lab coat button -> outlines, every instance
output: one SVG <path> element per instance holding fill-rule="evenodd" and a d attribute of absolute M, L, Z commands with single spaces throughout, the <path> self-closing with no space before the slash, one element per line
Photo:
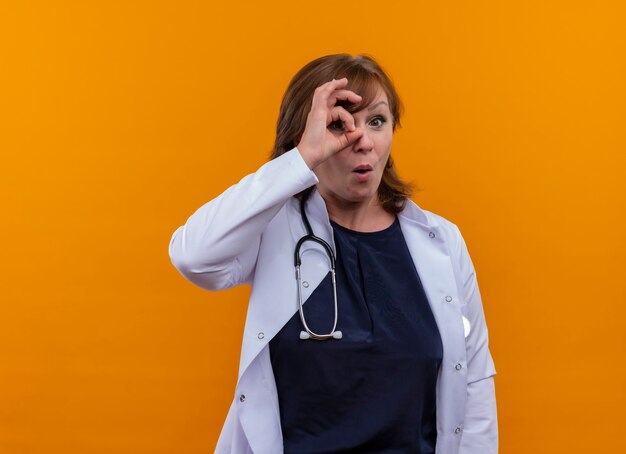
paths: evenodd
<path fill-rule="evenodd" d="M 463 429 L 459 426 L 457 426 L 454 431 L 455 434 L 459 434 L 462 430 Z"/>
<path fill-rule="evenodd" d="M 309 286 L 309 285 L 308 281 L 304 281 L 303 280 L 302 285 L 304 288 L 308 288 Z"/>
<path fill-rule="evenodd" d="M 259 332 L 257 336 L 260 340 L 264 338 L 264 334 L 263 332 Z"/>
<path fill-rule="evenodd" d="M 435 233 L 431 231 L 430 233 L 429 231 L 429 237 L 431 238 L 435 238 Z"/>
<path fill-rule="evenodd" d="M 239 398 L 240 402 L 244 402 L 246 398 L 245 394 L 241 394 Z"/>
<path fill-rule="evenodd" d="M 448 295 L 448 296 L 445 297 L 445 301 L 448 302 L 452 302 L 453 298 L 452 297 Z"/>
<path fill-rule="evenodd" d="M 455 365 L 455 369 L 458 371 L 459 371 L 463 368 L 462 367 L 461 363 L 458 363 Z"/>

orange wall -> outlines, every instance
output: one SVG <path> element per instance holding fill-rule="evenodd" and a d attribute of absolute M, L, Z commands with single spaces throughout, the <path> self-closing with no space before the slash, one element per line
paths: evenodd
<path fill-rule="evenodd" d="M 502 454 L 620 452 L 626 402 L 625 205 L 626 16 L 623 1 L 553 1 L 391 2 L 371 1 L 322 3 L 229 1 L 110 1 L 4 2 L 0 10 L 0 129 L 3 257 L 0 281 L 0 451 L 4 454 L 211 453 L 235 386 L 247 288 L 212 294 L 188 284 L 171 266 L 166 250 L 172 233 L 196 208 L 263 163 L 270 149 L 280 98 L 291 76 L 307 61 L 332 52 L 371 53 L 392 73 L 407 108 L 393 147 L 400 173 L 420 184 L 417 203 L 456 222 L 464 233 L 478 271 L 496 364 Z"/>

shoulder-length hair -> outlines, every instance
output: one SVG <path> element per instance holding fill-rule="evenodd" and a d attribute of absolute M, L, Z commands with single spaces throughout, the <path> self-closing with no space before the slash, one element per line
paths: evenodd
<path fill-rule="evenodd" d="M 319 86 L 333 79 L 348 78 L 348 89 L 360 95 L 363 100 L 357 104 L 341 103 L 351 113 L 364 109 L 372 103 L 380 86 L 388 97 L 390 111 L 393 117 L 393 131 L 400 126 L 400 118 L 403 107 L 391 79 L 374 59 L 365 55 L 352 56 L 348 54 L 337 54 L 322 57 L 309 62 L 292 79 L 283 97 L 278 118 L 275 143 L 270 158 L 273 159 L 296 147 L 305 129 L 307 117 L 311 107 L 314 90 Z M 383 173 L 381 182 L 378 188 L 379 200 L 385 210 L 393 214 L 401 212 L 412 192 L 412 186 L 399 178 L 390 156 Z M 314 188 L 314 186 L 296 195 L 300 197 L 308 197 Z"/>

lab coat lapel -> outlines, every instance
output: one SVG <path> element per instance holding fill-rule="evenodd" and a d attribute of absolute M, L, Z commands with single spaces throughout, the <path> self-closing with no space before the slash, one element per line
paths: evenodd
<path fill-rule="evenodd" d="M 444 353 L 458 350 L 458 338 L 463 339 L 463 326 L 461 320 L 457 287 L 443 229 L 435 219 L 427 219 L 424 214 L 413 202 L 409 201 L 406 208 L 399 216 L 401 227 L 408 247 L 417 271 L 419 275 L 441 335 L 444 346 Z"/>
<path fill-rule="evenodd" d="M 406 208 L 399 216 L 401 227 L 408 247 L 428 300 L 439 330 L 443 346 L 443 358 L 436 390 L 437 412 L 437 430 L 440 435 L 451 433 L 454 427 L 462 423 L 462 415 L 465 404 L 466 395 L 457 391 L 465 389 L 465 374 L 458 369 L 459 365 L 464 369 L 466 363 L 463 327 L 458 290 L 446 241 L 444 228 L 438 224 L 435 217 L 424 222 L 424 212 L 413 203 L 409 201 Z"/>
<path fill-rule="evenodd" d="M 268 343 L 298 310 L 297 289 L 294 265 L 294 254 L 296 242 L 307 233 L 301 217 L 298 199 L 292 198 L 287 203 L 284 209 L 273 222 L 275 228 L 267 229 L 260 249 L 244 334 L 244 339 L 239 371 L 240 378 L 251 363 Z M 316 243 L 308 241 L 301 248 L 302 297 L 305 302 L 329 272 L 329 259 L 323 247 Z M 307 212 L 314 234 L 329 243 L 335 254 L 332 229 L 328 220 L 328 215 L 323 199 L 315 191 L 306 205 Z"/>
<path fill-rule="evenodd" d="M 299 201 L 291 199 L 266 229 L 260 248 L 244 333 L 238 383 L 236 391 L 235 403 L 238 407 L 238 418 L 253 453 L 272 454 L 282 449 L 282 438 L 280 424 L 277 392 L 272 370 L 268 343 L 298 310 L 297 293 L 294 265 L 294 251 L 296 243 L 305 233 L 299 210 Z M 303 300 L 307 299 L 329 271 L 327 254 L 321 246 L 309 241 L 301 248 Z M 307 203 L 311 225 L 315 235 L 327 241 L 334 250 L 332 232 L 323 200 L 314 198 Z"/>

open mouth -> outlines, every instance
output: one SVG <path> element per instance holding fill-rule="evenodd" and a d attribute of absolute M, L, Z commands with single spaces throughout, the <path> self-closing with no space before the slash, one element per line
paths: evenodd
<path fill-rule="evenodd" d="M 373 170 L 371 166 L 369 165 L 361 165 L 357 167 L 352 171 L 360 174 L 365 174 Z"/>

